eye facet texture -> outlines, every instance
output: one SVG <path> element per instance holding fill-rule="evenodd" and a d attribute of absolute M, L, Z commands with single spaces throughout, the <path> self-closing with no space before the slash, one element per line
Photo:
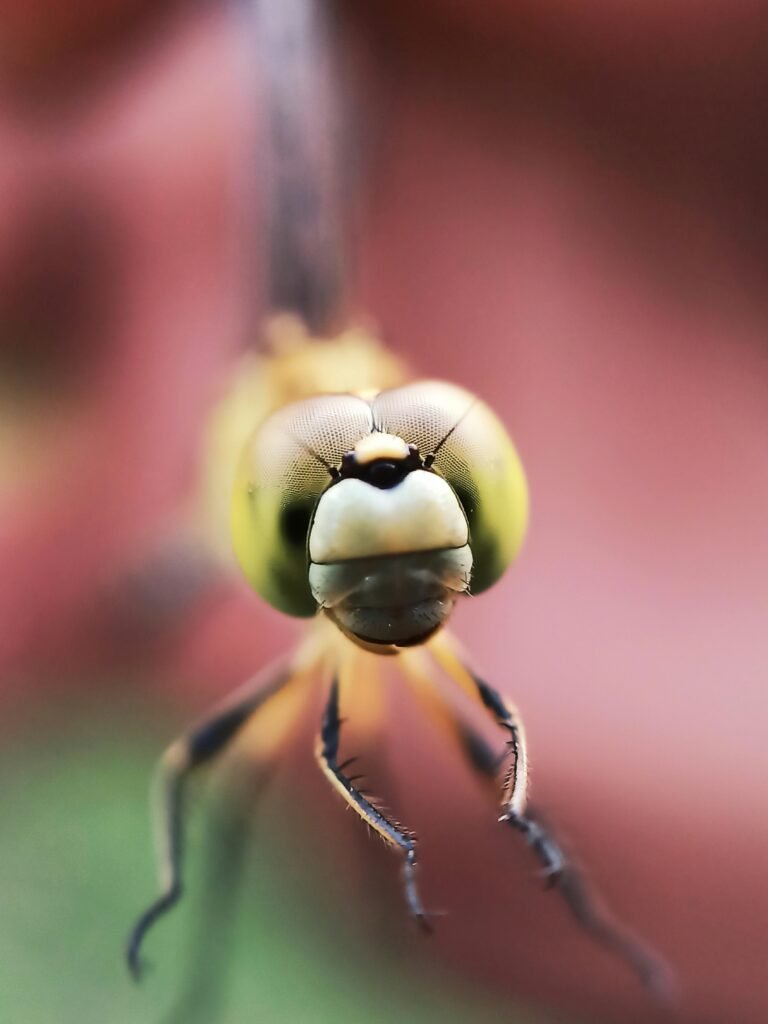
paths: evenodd
<path fill-rule="evenodd" d="M 391 434 L 416 447 L 423 460 L 453 488 L 467 518 L 472 561 L 471 592 L 478 593 L 494 583 L 515 557 L 523 538 L 527 520 L 527 490 L 522 466 L 502 423 L 485 404 L 460 387 L 429 380 L 379 393 L 369 401 L 353 395 L 323 395 L 288 406 L 269 417 L 251 438 L 242 456 L 234 495 L 232 521 L 234 550 L 253 588 L 276 608 L 295 616 L 311 616 L 318 609 L 309 584 L 309 534 L 319 500 L 333 481 L 331 471 L 340 469 L 343 457 L 374 430 Z M 413 518 L 420 514 L 410 502 L 402 505 Z M 418 523 L 409 524 L 407 534 L 418 534 Z M 428 533 L 429 508 L 424 510 L 425 537 Z"/>
<path fill-rule="evenodd" d="M 524 471 L 516 451 L 502 423 L 486 404 L 462 388 L 440 381 L 423 381 L 380 393 L 373 402 L 373 417 L 377 428 L 402 437 L 409 444 L 415 445 L 423 458 L 435 454 L 433 467 L 453 487 L 467 516 L 473 560 L 471 593 L 479 593 L 495 583 L 515 557 L 524 537 L 528 515 L 528 495 Z"/>
<path fill-rule="evenodd" d="M 235 485 L 232 515 L 233 543 L 238 560 L 253 588 L 276 608 L 294 616 L 307 617 L 315 614 L 316 606 L 309 585 L 307 543 L 310 523 L 319 497 L 331 482 L 329 467 L 338 467 L 344 455 L 354 447 L 358 440 L 373 430 L 370 403 L 352 395 L 323 395 L 287 406 L 268 418 L 250 439 L 242 456 Z"/>

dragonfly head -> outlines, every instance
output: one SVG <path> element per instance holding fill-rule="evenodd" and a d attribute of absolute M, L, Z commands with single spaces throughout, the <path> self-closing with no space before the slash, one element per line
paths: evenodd
<path fill-rule="evenodd" d="M 348 635 L 366 646 L 390 648 L 422 643 L 447 620 L 460 594 L 488 589 L 512 561 L 521 543 L 527 516 L 527 492 L 522 467 L 503 426 L 486 405 L 460 387 L 429 381 L 367 395 L 322 395 L 282 408 L 263 423 L 245 448 L 235 491 L 232 521 L 234 544 L 240 563 L 254 588 L 275 607 L 298 617 L 324 612 Z"/>

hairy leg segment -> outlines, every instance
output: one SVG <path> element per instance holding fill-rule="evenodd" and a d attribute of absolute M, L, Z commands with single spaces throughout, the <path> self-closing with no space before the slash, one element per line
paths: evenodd
<path fill-rule="evenodd" d="M 649 990 L 665 1001 L 674 995 L 674 984 L 668 967 L 658 955 L 617 922 L 604 906 L 579 868 L 570 861 L 558 840 L 528 803 L 528 760 L 525 733 L 519 713 L 513 704 L 468 668 L 443 636 L 430 649 L 440 666 L 466 693 L 478 700 L 508 735 L 506 749 L 498 756 L 488 744 L 437 691 L 431 669 L 426 662 L 412 658 L 404 664 L 410 679 L 417 684 L 421 698 L 453 733 L 473 768 L 488 780 L 495 780 L 504 766 L 509 762 L 502 777 L 499 821 L 508 825 L 524 837 L 542 866 L 548 887 L 558 891 L 576 921 L 593 939 L 622 958 Z"/>
<path fill-rule="evenodd" d="M 430 931 L 429 917 L 422 904 L 416 882 L 416 841 L 413 834 L 384 815 L 354 784 L 354 779 L 347 776 L 344 771 L 354 759 L 338 764 L 338 752 L 342 720 L 339 715 L 339 689 L 338 680 L 334 680 L 323 716 L 320 733 L 316 746 L 316 757 L 324 773 L 336 790 L 365 823 L 373 830 L 391 847 L 403 855 L 403 881 L 406 900 L 410 912 L 424 930 Z"/>

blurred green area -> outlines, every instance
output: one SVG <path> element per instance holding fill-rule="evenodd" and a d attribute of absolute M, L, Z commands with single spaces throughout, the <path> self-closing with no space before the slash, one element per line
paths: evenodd
<path fill-rule="evenodd" d="M 333 862 L 331 850 L 307 841 L 297 826 L 301 808 L 267 800 L 265 828 L 243 830 L 243 815 L 214 815 L 202 795 L 193 818 L 186 901 L 150 934 L 145 953 L 152 966 L 140 987 L 129 981 L 121 950 L 129 926 L 154 892 L 146 793 L 151 768 L 172 728 L 165 717 L 131 704 L 105 711 L 70 703 L 19 729 L 0 757 L 5 824 L 0 842 L 0 1020 L 14 1024 L 234 1024 L 249 1021 L 309 1024 L 393 1021 L 543 1024 L 545 1016 L 473 989 L 417 952 L 417 943 L 368 938 L 369 921 L 352 922 L 338 902 L 345 899 L 345 866 Z"/>

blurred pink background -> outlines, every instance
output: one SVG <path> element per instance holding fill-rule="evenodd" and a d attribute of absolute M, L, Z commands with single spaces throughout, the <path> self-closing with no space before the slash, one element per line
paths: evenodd
<path fill-rule="evenodd" d="M 767 14 L 762 3 L 537 4 L 411 2 L 342 6 L 365 69 L 358 99 L 367 128 L 360 306 L 420 374 L 459 380 L 497 407 L 519 445 L 532 484 L 532 528 L 521 561 L 492 593 L 461 608 L 455 625 L 488 677 L 513 694 L 526 716 L 533 756 L 535 797 L 564 828 L 614 907 L 678 967 L 684 994 L 680 1020 L 756 1024 L 768 1016 L 765 970 L 768 747 L 762 738 L 768 703 L 768 471 L 768 290 Z M 167 685 L 186 719 L 288 643 L 296 629 L 234 582 L 204 589 L 193 572 L 167 616 L 146 614 L 143 572 L 173 535 L 194 488 L 201 423 L 254 323 L 247 201 L 258 184 L 250 55 L 232 10 L 211 4 L 174 4 L 157 17 L 142 3 L 55 5 L 41 1 L 3 11 L 5 64 L 0 129 L 0 369 L 10 385 L 1 424 L 17 457 L 0 463 L 0 676 L 7 715 L 75 683 L 86 668 L 117 662 L 147 666 L 147 686 Z M 391 756 L 409 756 L 418 781 L 401 812 L 424 835 L 424 887 L 450 903 L 451 915 L 434 940 L 439 956 L 479 984 L 599 1019 L 653 1021 L 657 1014 L 623 969 L 580 937 L 554 899 L 524 881 L 528 861 L 494 830 L 492 813 L 459 767 L 431 745 L 415 715 L 408 718 Z"/>

